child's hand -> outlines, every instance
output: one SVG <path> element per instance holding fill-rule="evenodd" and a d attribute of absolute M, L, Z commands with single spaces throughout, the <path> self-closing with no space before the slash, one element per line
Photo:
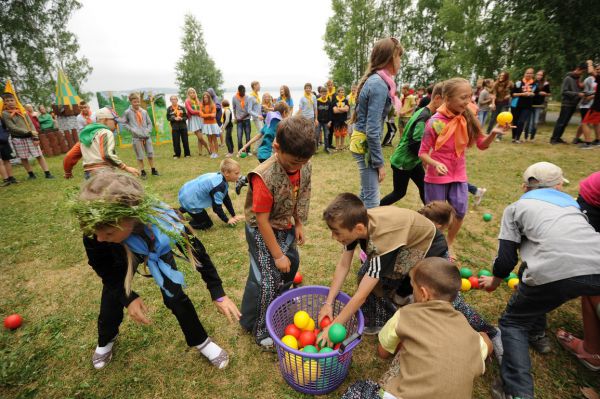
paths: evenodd
<path fill-rule="evenodd" d="M 492 276 L 481 276 L 480 278 L 479 276 L 479 281 L 480 287 L 489 291 L 493 291 L 499 286 L 502 281 L 500 278 Z"/>
<path fill-rule="evenodd" d="M 289 273 L 291 265 L 291 263 L 288 257 L 284 254 L 284 255 L 277 259 L 275 259 L 275 265 L 280 272 L 284 273 Z"/>
<path fill-rule="evenodd" d="M 151 323 L 149 319 L 145 316 L 148 310 L 142 299 L 138 297 L 130 303 L 127 307 L 128 312 L 130 317 L 138 323 L 145 324 L 147 325 Z"/>
<path fill-rule="evenodd" d="M 242 147 L 239 151 L 238 150 L 237 157 L 240 157 L 243 151 L 244 152 L 245 152 L 246 146 Z"/>
<path fill-rule="evenodd" d="M 127 172 L 137 177 L 141 176 L 140 175 L 140 171 L 136 168 L 128 166 L 127 166 L 123 169 Z"/>
<path fill-rule="evenodd" d="M 234 302 L 226 296 L 219 298 L 223 300 L 221 302 L 217 301 L 213 301 L 219 312 L 227 317 L 229 322 L 233 322 L 234 317 L 239 322 L 241 314 L 238 309 Z"/>
<path fill-rule="evenodd" d="M 439 162 L 437 162 L 435 166 L 436 171 L 438 174 L 439 175 L 445 175 L 448 173 L 448 169 L 447 168 L 443 163 Z"/>
<path fill-rule="evenodd" d="M 326 346 L 331 347 L 335 346 L 334 345 L 330 340 L 328 334 L 328 332 L 330 328 L 333 323 L 332 323 L 321 330 L 321 333 L 319 334 L 320 338 L 319 342 L 316 343 L 322 347 Z"/>
<path fill-rule="evenodd" d="M 305 242 L 305 238 L 302 225 L 298 224 L 295 227 L 295 235 L 296 241 L 298 245 L 303 245 Z"/>
<path fill-rule="evenodd" d="M 324 303 L 320 310 L 317 321 L 317 325 L 320 325 L 322 319 L 327 316 L 331 320 L 333 320 L 333 311 L 332 306 L 328 303 Z"/>

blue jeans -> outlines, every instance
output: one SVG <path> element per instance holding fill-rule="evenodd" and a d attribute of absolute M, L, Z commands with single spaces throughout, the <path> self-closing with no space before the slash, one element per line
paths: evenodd
<path fill-rule="evenodd" d="M 517 141 L 521 139 L 521 135 L 530 116 L 532 108 L 518 108 L 512 107 L 511 111 L 514 117 L 513 123 L 517 126 L 512 129 L 512 139 Z"/>
<path fill-rule="evenodd" d="M 321 141 L 321 131 L 323 132 L 323 136 L 322 141 L 325 149 L 331 148 L 330 147 L 330 135 L 331 133 L 329 128 L 326 123 L 319 122 L 315 132 L 316 138 L 316 144 L 318 149 L 319 144 Z"/>
<path fill-rule="evenodd" d="M 242 146 L 243 146 L 242 141 L 243 135 L 245 132 L 246 143 L 251 140 L 250 139 L 251 131 L 250 119 L 246 119 L 244 120 L 238 121 L 237 126 L 237 135 L 238 147 L 238 151 L 241 150 Z M 248 148 L 246 152 L 247 152 L 251 149 Z"/>
<path fill-rule="evenodd" d="M 486 119 L 489 112 L 489 110 L 480 111 L 482 110 L 478 111 L 477 117 L 482 127 L 483 127 Z"/>
<path fill-rule="evenodd" d="M 600 295 L 600 274 L 573 277 L 537 286 L 529 286 L 520 282 L 517 290 L 510 299 L 499 323 L 504 351 L 504 355 L 501 367 L 501 372 L 505 393 L 524 398 L 534 398 L 534 390 L 528 344 L 529 338 L 543 335 L 546 324 L 546 314 L 569 300 L 582 296 Z"/>
<path fill-rule="evenodd" d="M 359 170 L 361 187 L 359 196 L 367 209 L 373 208 L 379 206 L 380 202 L 379 177 L 378 169 L 371 166 L 367 165 L 365 158 L 366 155 L 353 153 L 352 154 L 358 165 Z"/>
<path fill-rule="evenodd" d="M 525 139 L 529 138 L 534 140 L 537 130 L 537 126 L 539 122 L 540 115 L 542 108 L 537 107 L 533 107 L 530 115 L 525 127 Z"/>

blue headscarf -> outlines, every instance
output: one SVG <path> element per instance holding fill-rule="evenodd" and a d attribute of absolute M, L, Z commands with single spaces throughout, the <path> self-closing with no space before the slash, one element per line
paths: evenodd
<path fill-rule="evenodd" d="M 159 208 L 154 208 L 160 213 L 155 218 L 155 222 L 149 225 L 144 226 L 144 233 L 153 240 L 154 247 L 151 252 L 146 240 L 138 234 L 131 234 L 123 243 L 134 253 L 147 257 L 147 265 L 149 270 L 155 281 L 168 297 L 174 296 L 164 286 L 164 276 L 176 284 L 185 286 L 183 274 L 179 271 L 174 269 L 167 263 L 160 258 L 171 251 L 171 246 L 176 243 L 175 239 L 165 232 L 172 232 L 173 236 L 178 235 L 183 233 L 184 227 L 175 211 L 171 209 Z"/>

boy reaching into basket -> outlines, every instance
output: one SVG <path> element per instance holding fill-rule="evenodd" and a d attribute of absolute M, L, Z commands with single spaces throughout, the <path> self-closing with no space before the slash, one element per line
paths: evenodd
<path fill-rule="evenodd" d="M 258 345 L 267 350 L 273 349 L 273 341 L 269 336 L 266 326 L 266 312 L 269 305 L 279 294 L 290 287 L 299 265 L 299 256 L 296 244 L 301 245 L 305 242 L 303 226 L 308 216 L 311 188 L 311 165 L 309 161 L 316 150 L 313 122 L 299 116 L 284 119 L 279 123 L 273 145 L 274 154 L 258 166 L 248 175 L 249 187 L 245 203 L 246 233 L 250 257 L 250 268 L 242 302 L 242 315 L 240 323 L 244 329 L 252 332 Z"/>
<path fill-rule="evenodd" d="M 462 314 L 453 308 L 452 302 L 460 290 L 461 280 L 460 273 L 454 264 L 442 258 L 433 257 L 421 260 L 410 272 L 415 302 L 400 309 L 388 322 L 380 332 L 378 352 L 381 357 L 388 357 L 396 353 L 388 371 L 384 374 L 378 383 L 370 380 L 358 381 L 349 387 L 342 397 L 343 399 L 398 398 L 406 399 L 427 398 L 437 398 L 460 399 L 472 397 L 474 379 L 485 372 L 485 360 L 492 351 L 492 344 L 486 334 L 475 332 Z"/>

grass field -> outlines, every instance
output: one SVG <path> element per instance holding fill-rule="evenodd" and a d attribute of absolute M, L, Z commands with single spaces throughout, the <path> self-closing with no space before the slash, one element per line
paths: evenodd
<path fill-rule="evenodd" d="M 152 280 L 136 277 L 134 287 L 150 307 L 151 326 L 136 325 L 126 316 L 111 364 L 102 371 L 93 370 L 91 356 L 96 343 L 96 324 L 101 288 L 101 281 L 87 264 L 80 233 L 65 209 L 65 191 L 80 184 L 83 178 L 79 167 L 74 180 L 62 180 L 62 157 L 49 159 L 50 166 L 57 179 L 28 181 L 22 167 L 15 170 L 19 185 L 0 189 L 0 317 L 18 311 L 26 321 L 17 331 L 0 330 L 0 398 L 299 398 L 304 397 L 286 385 L 278 372 L 276 355 L 260 352 L 250 336 L 218 314 L 199 275 L 186 264 L 179 264 L 186 276 L 187 290 L 209 334 L 229 351 L 231 362 L 226 371 L 216 371 L 194 351 L 188 349 L 175 319 L 163 305 L 158 288 Z M 600 150 L 581 151 L 574 146 L 551 146 L 547 144 L 551 126 L 542 127 L 536 143 L 513 145 L 508 142 L 496 143 L 486 152 L 469 150 L 468 169 L 471 183 L 488 188 L 488 193 L 478 209 L 470 209 L 456 246 L 459 263 L 474 268 L 489 267 L 495 255 L 499 225 L 503 209 L 520 196 L 521 173 L 530 164 L 545 159 L 562 167 L 571 183 L 565 190 L 574 197 L 577 193 L 577 182 L 600 167 Z M 321 152 L 313 158 L 313 187 L 309 222 L 305 227 L 307 242 L 301 250 L 301 268 L 305 284 L 329 285 L 341 248 L 331 237 L 319 214 L 336 194 L 346 191 L 358 193 L 358 172 L 349 152 L 328 156 Z M 548 399 L 580 398 L 579 386 L 600 387 L 598 376 L 583 367 L 554 341 L 554 352 L 546 356 L 531 355 L 537 397 Z M 232 229 L 224 226 L 215 215 L 215 228 L 199 234 L 218 269 L 227 292 L 239 305 L 248 271 L 247 249 L 242 225 Z M 173 160 L 170 143 L 156 148 L 159 177 L 147 179 L 147 187 L 173 206 L 177 206 L 177 192 L 184 182 L 200 174 L 217 170 L 219 161 L 204 156 Z M 348 384 L 360 378 L 378 379 L 389 364 L 374 355 L 376 337 L 366 337 L 355 351 L 350 373 L 343 387 L 326 397 L 339 397 Z M 504 284 L 494 293 L 472 291 L 465 294 L 466 300 L 495 324 L 511 293 Z M 579 301 L 573 301 L 548 315 L 548 333 L 552 336 L 561 325 L 581 336 L 582 330 Z M 489 385 L 499 372 L 495 361 L 488 364 L 486 374 L 477 380 L 474 398 L 489 398 Z M 407 196 L 396 205 L 417 210 L 420 205 L 415 187 L 411 185 Z M 242 171 L 247 172 L 257 165 L 255 156 L 240 160 Z M 129 164 L 134 165 L 132 149 L 122 149 L 119 155 Z M 238 197 L 231 191 L 236 210 L 241 213 L 245 195 Z M 391 191 L 391 174 L 390 170 L 381 189 L 384 195 Z M 351 294 L 355 291 L 355 278 L 349 278 L 343 290 Z M 494 215 L 490 223 L 481 221 L 485 211 Z M 571 139 L 574 133 L 571 127 L 564 138 Z"/>

